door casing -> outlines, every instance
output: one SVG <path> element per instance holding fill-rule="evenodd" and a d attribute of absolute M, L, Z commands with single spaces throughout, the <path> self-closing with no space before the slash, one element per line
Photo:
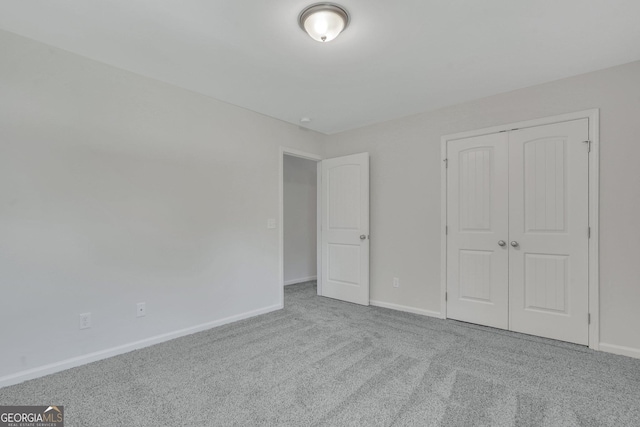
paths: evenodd
<path fill-rule="evenodd" d="M 447 318 L 446 294 L 447 290 L 447 146 L 449 141 L 519 129 L 546 125 L 581 119 L 588 119 L 590 148 L 589 161 L 589 224 L 590 229 L 588 277 L 589 307 L 590 320 L 589 329 L 589 348 L 599 351 L 599 206 L 599 108 L 584 111 L 501 125 L 472 131 L 446 135 L 441 138 L 441 268 L 441 289 L 440 310 L 442 318 Z"/>

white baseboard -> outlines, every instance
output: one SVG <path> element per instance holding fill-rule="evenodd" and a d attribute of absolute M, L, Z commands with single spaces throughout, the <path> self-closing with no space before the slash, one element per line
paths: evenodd
<path fill-rule="evenodd" d="M 600 343 L 599 346 L 600 351 L 631 357 L 640 359 L 640 349 L 635 348 L 616 345 L 604 343 Z"/>
<path fill-rule="evenodd" d="M 426 316 L 438 318 L 443 318 L 440 312 L 431 311 L 412 307 L 395 304 L 380 301 L 370 300 L 370 305 L 385 308 Z"/>
<path fill-rule="evenodd" d="M 314 280 L 317 280 L 317 276 L 308 276 L 310 277 L 301 278 L 290 280 L 284 282 L 284 286 L 292 285 L 295 284 L 302 283 Z"/>
<path fill-rule="evenodd" d="M 282 304 L 275 305 L 243 313 L 218 320 L 160 335 L 115 347 L 72 358 L 12 374 L 0 378 L 0 388 L 16 384 L 33 379 L 69 369 L 143 348 L 213 328 L 219 326 L 278 310 L 283 308 Z"/>

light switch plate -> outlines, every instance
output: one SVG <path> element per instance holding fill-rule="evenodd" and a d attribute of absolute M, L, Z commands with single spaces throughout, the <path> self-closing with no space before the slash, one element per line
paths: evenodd
<path fill-rule="evenodd" d="M 269 218 L 267 222 L 267 228 L 270 229 L 275 229 L 276 227 L 276 220 L 272 218 Z"/>

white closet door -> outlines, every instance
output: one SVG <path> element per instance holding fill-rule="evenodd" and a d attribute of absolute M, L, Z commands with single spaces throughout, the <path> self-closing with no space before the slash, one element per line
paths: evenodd
<path fill-rule="evenodd" d="M 447 317 L 460 320 L 506 329 L 508 325 L 508 245 L 499 246 L 508 240 L 508 138 L 506 132 L 489 135 L 450 141 L 447 148 L 448 168 L 447 222 L 448 226 L 447 257 Z"/>
<path fill-rule="evenodd" d="M 321 218 L 322 230 L 321 234 L 322 272 L 321 276 L 323 296 L 363 305 L 369 305 L 369 156 L 367 152 L 353 155 L 325 160 L 321 161 L 322 173 L 322 188 L 321 195 L 322 211 Z"/>
<path fill-rule="evenodd" d="M 510 330 L 582 344 L 588 344 L 588 147 L 583 141 L 588 140 L 588 121 L 584 119 L 524 129 L 509 132 L 509 236 Z"/>

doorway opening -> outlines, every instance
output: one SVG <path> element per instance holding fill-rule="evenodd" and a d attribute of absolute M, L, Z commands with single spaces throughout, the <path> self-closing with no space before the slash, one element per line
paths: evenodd
<path fill-rule="evenodd" d="M 283 188 L 284 192 L 283 205 L 284 263 L 284 286 L 309 282 L 317 280 L 317 165 L 315 161 L 285 154 L 283 162 Z"/>
<path fill-rule="evenodd" d="M 317 281 L 319 268 L 318 255 L 318 245 L 320 232 L 318 218 L 318 184 L 319 180 L 318 163 L 322 158 L 317 155 L 282 147 L 280 155 L 280 251 L 280 286 L 283 306 L 284 304 L 284 287 L 286 286 Z"/>
<path fill-rule="evenodd" d="M 365 152 L 329 159 L 323 159 L 317 155 L 281 147 L 280 164 L 280 271 L 279 289 L 283 308 L 285 285 L 303 282 L 314 277 L 311 269 L 301 270 L 305 266 L 313 266 L 312 257 L 308 252 L 304 255 L 305 263 L 288 264 L 291 260 L 299 259 L 300 245 L 304 245 L 304 251 L 309 251 L 313 221 L 309 221 L 313 214 L 308 211 L 313 194 L 312 185 L 306 185 L 306 189 L 297 188 L 304 196 L 300 198 L 285 190 L 285 184 L 289 189 L 301 186 L 301 179 L 296 175 L 305 176 L 302 181 L 311 184 L 310 176 L 314 162 L 316 167 L 316 210 L 315 273 L 318 295 L 362 305 L 369 305 L 369 154 Z M 302 225 L 291 222 L 291 218 L 299 215 L 302 204 L 306 205 L 306 213 L 302 213 Z M 298 159 L 312 161 L 311 164 L 298 163 Z M 285 232 L 289 246 L 285 250 Z M 300 226 L 305 227 L 304 232 L 300 232 Z M 304 234 L 307 239 L 298 239 Z M 285 183 L 285 166 L 287 177 Z"/>

